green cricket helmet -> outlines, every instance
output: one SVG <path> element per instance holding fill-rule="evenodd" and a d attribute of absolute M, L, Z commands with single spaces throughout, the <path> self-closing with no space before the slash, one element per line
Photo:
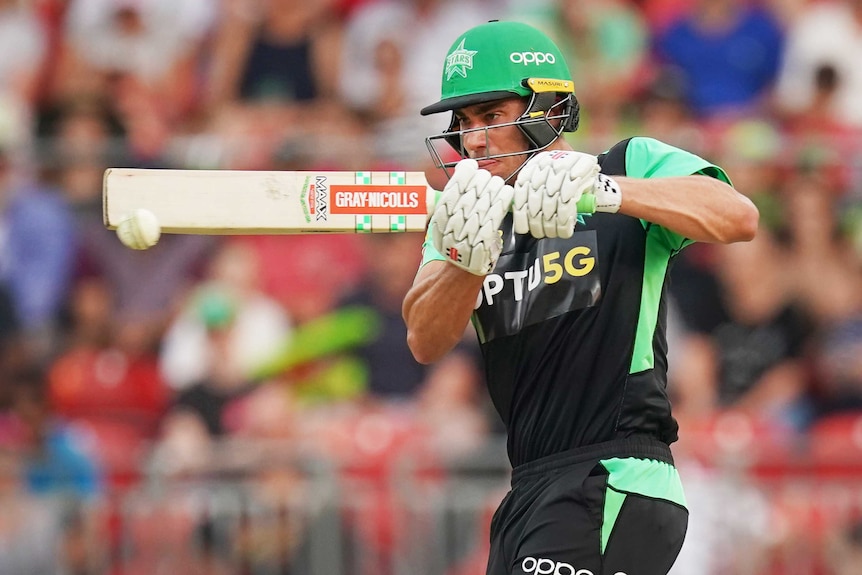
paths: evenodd
<path fill-rule="evenodd" d="M 517 154 L 540 151 L 548 146 L 565 131 L 576 131 L 579 118 L 579 108 L 570 71 L 560 50 L 544 33 L 526 24 L 515 22 L 491 21 L 468 30 L 455 40 L 446 57 L 442 78 L 441 100 L 422 109 L 421 114 L 426 115 L 447 111 L 454 111 L 471 105 L 517 96 L 529 98 L 525 111 L 513 124 L 519 127 L 533 147 Z M 433 144 L 435 140 L 444 139 L 463 156 L 461 137 L 466 131 L 457 130 L 457 121 L 454 115 L 446 132 L 427 138 L 426 142 L 439 167 L 453 166 L 443 162 Z"/>

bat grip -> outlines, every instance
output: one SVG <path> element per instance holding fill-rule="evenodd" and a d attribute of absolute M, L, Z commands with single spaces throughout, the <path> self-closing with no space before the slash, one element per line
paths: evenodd
<path fill-rule="evenodd" d="M 591 194 L 583 194 L 577 203 L 577 209 L 579 214 L 593 214 L 596 210 L 596 199 L 595 195 L 590 193 Z M 431 215 L 442 192 L 428 188 L 427 198 L 427 214 Z"/>

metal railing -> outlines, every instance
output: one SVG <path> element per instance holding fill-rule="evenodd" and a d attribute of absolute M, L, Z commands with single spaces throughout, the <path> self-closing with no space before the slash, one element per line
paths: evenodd
<path fill-rule="evenodd" d="M 19 516 L 18 524 L 0 529 L 0 573 L 12 575 L 50 572 L 32 567 L 54 559 L 57 573 L 71 572 L 98 575 L 176 574 L 285 575 L 482 575 L 487 552 L 487 533 L 492 513 L 507 490 L 510 475 L 503 438 L 493 438 L 480 449 L 455 458 L 431 456 L 423 449 L 406 448 L 391 457 L 368 461 L 358 457 L 335 460 L 287 446 L 226 443 L 215 449 L 217 463 L 190 471 L 148 462 L 136 481 L 85 501 L 12 496 L 8 477 L 0 485 L 1 527 L 6 517 Z M 862 451 L 852 433 L 827 441 L 842 455 L 831 458 L 794 445 L 781 452 L 754 433 L 731 441 L 711 429 L 708 436 L 693 432 L 676 449 L 678 467 L 683 477 L 691 511 L 689 535 L 674 573 L 737 574 L 842 574 L 841 566 L 859 556 L 859 521 L 862 516 Z M 38 546 L 33 538 L 41 524 Z"/>

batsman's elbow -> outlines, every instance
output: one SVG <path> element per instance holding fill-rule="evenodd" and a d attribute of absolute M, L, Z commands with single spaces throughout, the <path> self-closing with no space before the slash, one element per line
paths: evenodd
<path fill-rule="evenodd" d="M 407 340 L 408 346 L 415 360 L 421 364 L 426 365 L 436 362 L 441 356 L 436 350 L 424 343 L 412 333 L 408 331 Z"/>
<path fill-rule="evenodd" d="M 428 337 L 423 337 L 412 330 L 408 329 L 407 338 L 407 344 L 414 358 L 418 363 L 426 365 L 436 362 L 454 348 L 458 341 L 457 337 L 451 341 L 447 338 L 436 337 L 432 338 Z"/>
<path fill-rule="evenodd" d="M 727 243 L 734 242 L 744 242 L 751 241 L 756 236 L 759 226 L 759 210 L 749 198 L 743 197 L 743 205 L 734 219 L 735 224 L 733 228 L 733 232 Z"/>
<path fill-rule="evenodd" d="M 715 210 L 701 222 L 703 234 L 701 238 L 693 237 L 693 239 L 710 243 L 725 244 L 750 241 L 756 236 L 759 225 L 759 210 L 749 198 L 741 194 L 734 192 L 734 197 L 728 198 Z"/>

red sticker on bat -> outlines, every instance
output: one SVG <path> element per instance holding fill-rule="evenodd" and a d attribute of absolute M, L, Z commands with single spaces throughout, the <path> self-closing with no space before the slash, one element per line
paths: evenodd
<path fill-rule="evenodd" d="M 330 189 L 330 214 L 359 214 L 409 215 L 413 214 L 426 215 L 426 186 L 396 185 L 332 185 Z"/>

